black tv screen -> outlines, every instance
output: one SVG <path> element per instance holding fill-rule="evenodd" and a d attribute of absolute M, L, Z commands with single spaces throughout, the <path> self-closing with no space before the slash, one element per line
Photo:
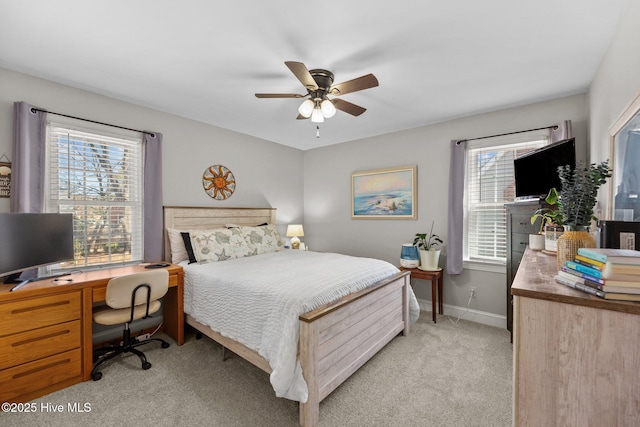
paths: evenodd
<path fill-rule="evenodd" d="M 69 214 L 41 213 L 0 213 L 0 277 L 2 277 L 34 268 L 74 259 L 73 230 L 73 216 Z"/>
<path fill-rule="evenodd" d="M 576 163 L 575 146 L 575 138 L 569 138 L 541 148 L 526 154 L 514 160 L 515 190 L 516 198 L 545 197 L 551 188 L 555 188 L 560 191 L 560 181 L 557 169 L 561 166 L 570 165 L 573 169 Z"/>

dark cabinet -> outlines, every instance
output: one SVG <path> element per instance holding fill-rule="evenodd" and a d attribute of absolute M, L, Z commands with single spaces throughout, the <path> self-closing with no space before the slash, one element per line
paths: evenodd
<path fill-rule="evenodd" d="M 529 234 L 537 233 L 540 228 L 540 219 L 537 220 L 535 224 L 531 224 L 531 217 L 536 210 L 543 206 L 543 201 L 537 200 L 506 204 L 507 245 L 506 276 L 507 312 L 507 329 L 513 333 L 513 297 L 511 294 L 511 286 L 529 241 Z"/>

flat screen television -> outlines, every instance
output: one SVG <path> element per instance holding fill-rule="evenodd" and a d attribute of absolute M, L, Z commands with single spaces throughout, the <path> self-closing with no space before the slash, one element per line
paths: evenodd
<path fill-rule="evenodd" d="M 74 259 L 73 230 L 73 216 L 69 214 L 43 213 L 0 213 L 0 277 L 6 276 L 5 283 L 16 283 L 20 273 L 35 268 Z"/>
<path fill-rule="evenodd" d="M 516 198 L 526 198 L 545 197 L 551 188 L 555 188 L 560 191 L 560 181 L 557 170 L 559 166 L 569 165 L 574 169 L 576 164 L 575 145 L 575 138 L 569 138 L 541 148 L 526 154 L 514 160 L 515 189 Z"/>

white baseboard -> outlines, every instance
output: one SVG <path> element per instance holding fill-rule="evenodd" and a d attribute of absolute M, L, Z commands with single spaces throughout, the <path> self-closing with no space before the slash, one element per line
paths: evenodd
<path fill-rule="evenodd" d="M 496 327 L 506 329 L 507 325 L 506 316 L 499 315 L 492 313 L 479 311 L 472 309 L 444 304 L 444 315 L 448 316 L 455 320 L 459 317 L 459 318 L 470 321 Z M 428 312 L 431 316 L 432 306 L 432 302 L 429 300 L 418 299 L 421 311 Z"/>

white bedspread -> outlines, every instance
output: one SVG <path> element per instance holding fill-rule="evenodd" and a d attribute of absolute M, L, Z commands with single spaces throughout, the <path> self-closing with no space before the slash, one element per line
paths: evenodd
<path fill-rule="evenodd" d="M 306 403 L 308 394 L 300 364 L 296 359 L 299 331 L 298 316 L 321 305 L 395 275 L 399 270 L 391 264 L 384 261 L 329 253 L 289 250 L 205 264 L 184 265 L 184 311 L 200 322 L 256 351 L 269 362 L 272 369 L 270 380 L 277 396 Z M 419 315 L 419 305 L 410 287 L 410 321 L 415 322 Z"/>

